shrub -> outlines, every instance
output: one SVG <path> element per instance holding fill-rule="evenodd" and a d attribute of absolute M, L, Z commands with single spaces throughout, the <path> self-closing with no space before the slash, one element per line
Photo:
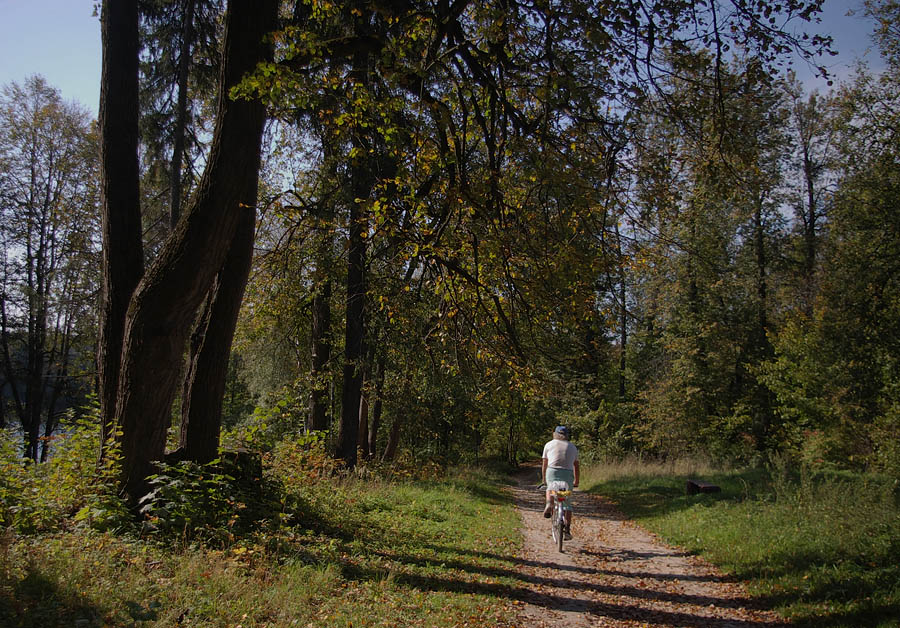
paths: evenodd
<path fill-rule="evenodd" d="M 100 424 L 98 408 L 95 403 L 85 408 L 84 414 L 79 419 L 68 418 L 63 433 L 53 439 L 51 452 L 47 462 L 38 464 L 24 460 L 20 454 L 19 438 L 9 430 L 0 436 L 0 525 L 10 527 L 21 533 L 57 530 L 67 518 L 79 512 L 78 521 L 95 521 L 104 529 L 125 525 L 129 518 L 125 505 L 116 495 L 116 484 L 118 461 L 116 450 L 113 446 L 103 465 L 97 465 L 100 437 Z"/>
<path fill-rule="evenodd" d="M 146 518 L 145 531 L 167 537 L 180 537 L 185 541 L 197 538 L 222 541 L 231 539 L 230 529 L 236 521 L 236 513 L 244 506 L 236 500 L 234 485 L 235 478 L 222 471 L 221 460 L 217 459 L 203 465 L 188 461 L 172 463 L 158 463 L 159 472 L 147 478 L 152 490 L 139 501 L 140 511 Z"/>

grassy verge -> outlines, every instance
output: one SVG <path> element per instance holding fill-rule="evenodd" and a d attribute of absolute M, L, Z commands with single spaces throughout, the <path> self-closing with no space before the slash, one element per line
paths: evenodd
<path fill-rule="evenodd" d="M 503 479 L 480 473 L 477 484 L 460 475 L 427 483 L 345 480 L 336 485 L 323 481 L 309 483 L 295 497 L 303 512 L 285 513 L 280 525 L 269 520 L 252 533 L 216 547 L 185 544 L 173 550 L 163 543 L 80 530 L 36 535 L 15 535 L 8 532 L 0 538 L 0 625 L 25 627 L 68 626 L 242 626 L 510 626 L 514 612 L 502 593 L 514 582 L 509 575 L 518 541 L 518 517 L 500 486 Z"/>
<path fill-rule="evenodd" d="M 583 485 L 593 492 L 611 496 L 626 513 L 671 542 L 701 554 L 737 578 L 749 582 L 750 592 L 799 626 L 833 627 L 900 626 L 900 508 L 896 481 L 856 475 L 815 475 L 807 472 L 789 473 L 784 469 L 718 472 L 708 468 L 630 464 L 587 468 Z M 722 487 L 722 493 L 690 496 L 685 494 L 685 479 L 697 477 Z"/>

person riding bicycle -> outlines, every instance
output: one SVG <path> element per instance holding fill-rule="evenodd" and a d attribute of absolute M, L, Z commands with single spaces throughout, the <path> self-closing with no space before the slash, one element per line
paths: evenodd
<path fill-rule="evenodd" d="M 580 465 L 578 459 L 578 451 L 575 445 L 569 441 L 570 435 L 569 429 L 565 425 L 560 425 L 555 428 L 552 439 L 545 444 L 542 455 L 542 474 L 543 482 L 549 487 L 552 481 L 564 481 L 570 490 L 579 484 Z M 551 492 L 548 488 L 546 492 L 546 505 L 543 513 L 545 518 L 550 518 L 552 509 L 552 499 Z M 570 537 L 571 511 L 566 512 L 566 536 Z"/>

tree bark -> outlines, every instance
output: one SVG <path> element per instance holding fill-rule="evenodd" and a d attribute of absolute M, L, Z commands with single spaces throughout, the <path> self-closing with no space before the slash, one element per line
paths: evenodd
<path fill-rule="evenodd" d="M 308 426 L 309 431 L 324 431 L 328 429 L 328 387 L 325 379 L 328 373 L 328 364 L 331 358 L 331 307 L 332 285 L 327 266 L 330 258 L 332 239 L 329 229 L 322 233 L 317 255 L 314 280 L 315 285 L 312 303 L 311 338 L 312 352 L 310 373 L 312 382 Z"/>
<path fill-rule="evenodd" d="M 357 442 L 357 448 L 362 451 L 364 457 L 368 458 L 369 454 L 368 450 L 369 412 L 370 407 L 368 387 L 371 386 L 369 369 L 365 366 L 363 373 L 359 403 Z"/>
<path fill-rule="evenodd" d="M 377 438 L 380 427 L 383 405 L 383 393 L 385 374 L 385 359 L 381 356 L 377 361 L 375 377 L 374 401 L 372 411 L 372 419 L 369 428 L 367 453 L 370 458 L 375 458 L 377 451 Z"/>
<path fill-rule="evenodd" d="M 754 231 L 754 245 L 756 261 L 757 323 L 754 335 L 754 349 L 756 363 L 769 358 L 772 354 L 771 344 L 768 338 L 768 316 L 767 257 L 765 249 L 765 225 L 763 215 L 763 202 L 760 197 L 756 202 L 753 219 Z M 757 448 L 761 450 L 767 449 L 771 429 L 772 415 L 770 394 L 768 388 L 762 383 L 756 380 L 754 393 L 755 401 L 754 407 L 755 419 L 755 436 Z"/>
<path fill-rule="evenodd" d="M 103 53 L 99 118 L 101 174 L 100 188 L 102 220 L 102 278 L 100 323 L 97 361 L 102 447 L 115 432 L 117 394 L 128 303 L 143 273 L 143 264 L 138 155 L 139 133 L 138 66 L 139 45 L 137 1 L 107 1 L 103 3 L 101 24 Z"/>
<path fill-rule="evenodd" d="M 626 284 L 626 267 L 623 252 L 621 235 L 619 231 L 618 222 L 615 222 L 615 231 L 619 269 L 619 291 L 620 323 L 620 344 L 619 367 L 618 377 L 619 381 L 619 399 L 624 402 L 626 398 L 626 392 L 627 342 L 628 338 L 627 329 L 627 316 L 626 299 L 627 295 Z"/>
<path fill-rule="evenodd" d="M 178 93 L 176 109 L 176 119 L 173 139 L 174 143 L 170 169 L 170 230 L 174 230 L 180 215 L 182 200 L 182 171 L 184 148 L 184 140 L 187 124 L 187 103 L 189 71 L 190 67 L 194 33 L 193 24 L 194 18 L 195 0 L 187 0 L 184 11 L 181 36 L 180 56 L 178 62 L 178 76 L 177 83 Z"/>
<path fill-rule="evenodd" d="M 401 430 L 403 421 L 401 416 L 397 415 L 395 417 L 390 430 L 388 439 L 382 459 L 383 461 L 388 462 L 393 461 L 396 455 L 399 445 Z"/>
<path fill-rule="evenodd" d="M 146 478 L 153 470 L 153 462 L 163 458 L 167 430 L 185 343 L 196 312 L 213 285 L 216 276 L 222 268 L 239 228 L 254 211 L 265 108 L 259 101 L 231 101 L 228 93 L 257 63 L 270 57 L 272 49 L 263 40 L 264 35 L 275 27 L 278 0 L 233 0 L 227 9 L 224 60 L 219 86 L 218 109 L 212 146 L 207 166 L 194 199 L 135 292 L 128 311 L 117 406 L 122 431 L 123 483 L 127 495 L 134 504 L 147 489 Z"/>
<path fill-rule="evenodd" d="M 255 179 L 252 190 L 246 190 L 242 196 L 253 199 L 253 205 L 242 212 L 241 221 L 225 261 L 205 302 L 197 323 L 191 343 L 190 359 L 183 389 L 179 454 L 181 458 L 201 463 L 209 462 L 217 456 L 222 419 L 222 407 L 233 338 L 247 281 L 251 270 L 256 221 L 255 206 L 257 192 Z"/>
<path fill-rule="evenodd" d="M 362 203 L 370 197 L 373 185 L 367 133 L 373 132 L 367 128 L 358 128 L 354 134 L 352 143 L 354 156 L 350 170 L 349 227 L 348 260 L 348 273 L 346 309 L 344 379 L 341 414 L 341 426 L 336 455 L 350 468 L 356 466 L 360 401 L 362 385 L 365 297 L 365 266 L 367 219 Z M 370 82 L 368 74 L 369 51 L 359 50 L 353 56 L 351 79 L 364 88 L 368 87 Z M 362 37 L 368 35 L 366 21 L 358 16 L 355 27 L 355 35 Z"/>

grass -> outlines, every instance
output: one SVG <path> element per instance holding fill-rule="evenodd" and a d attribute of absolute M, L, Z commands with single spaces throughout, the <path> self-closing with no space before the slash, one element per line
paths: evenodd
<path fill-rule="evenodd" d="M 631 462 L 585 469 L 583 485 L 591 491 L 611 496 L 627 514 L 673 543 L 700 554 L 741 580 L 748 582 L 750 593 L 799 626 L 833 627 L 896 626 L 900 624 L 900 512 L 897 482 L 878 477 L 844 474 L 791 473 L 783 467 L 766 470 L 718 471 L 708 466 L 674 465 L 644 465 Z M 722 493 L 687 496 L 684 482 L 690 477 L 720 485 Z"/>
<path fill-rule="evenodd" d="M 344 480 L 335 485 L 324 481 L 307 483 L 296 496 L 301 511 L 286 514 L 283 524 L 265 523 L 251 534 L 219 547 L 179 544 L 174 550 L 159 542 L 75 529 L 39 535 L 15 535 L 9 532 L 0 538 L 0 625 L 21 627 L 180 626 L 280 627 L 285 626 L 511 626 L 515 609 L 502 593 L 514 583 L 510 575 L 518 543 L 518 517 L 502 487 L 502 476 L 478 472 L 478 483 L 461 474 L 429 483 Z"/>

